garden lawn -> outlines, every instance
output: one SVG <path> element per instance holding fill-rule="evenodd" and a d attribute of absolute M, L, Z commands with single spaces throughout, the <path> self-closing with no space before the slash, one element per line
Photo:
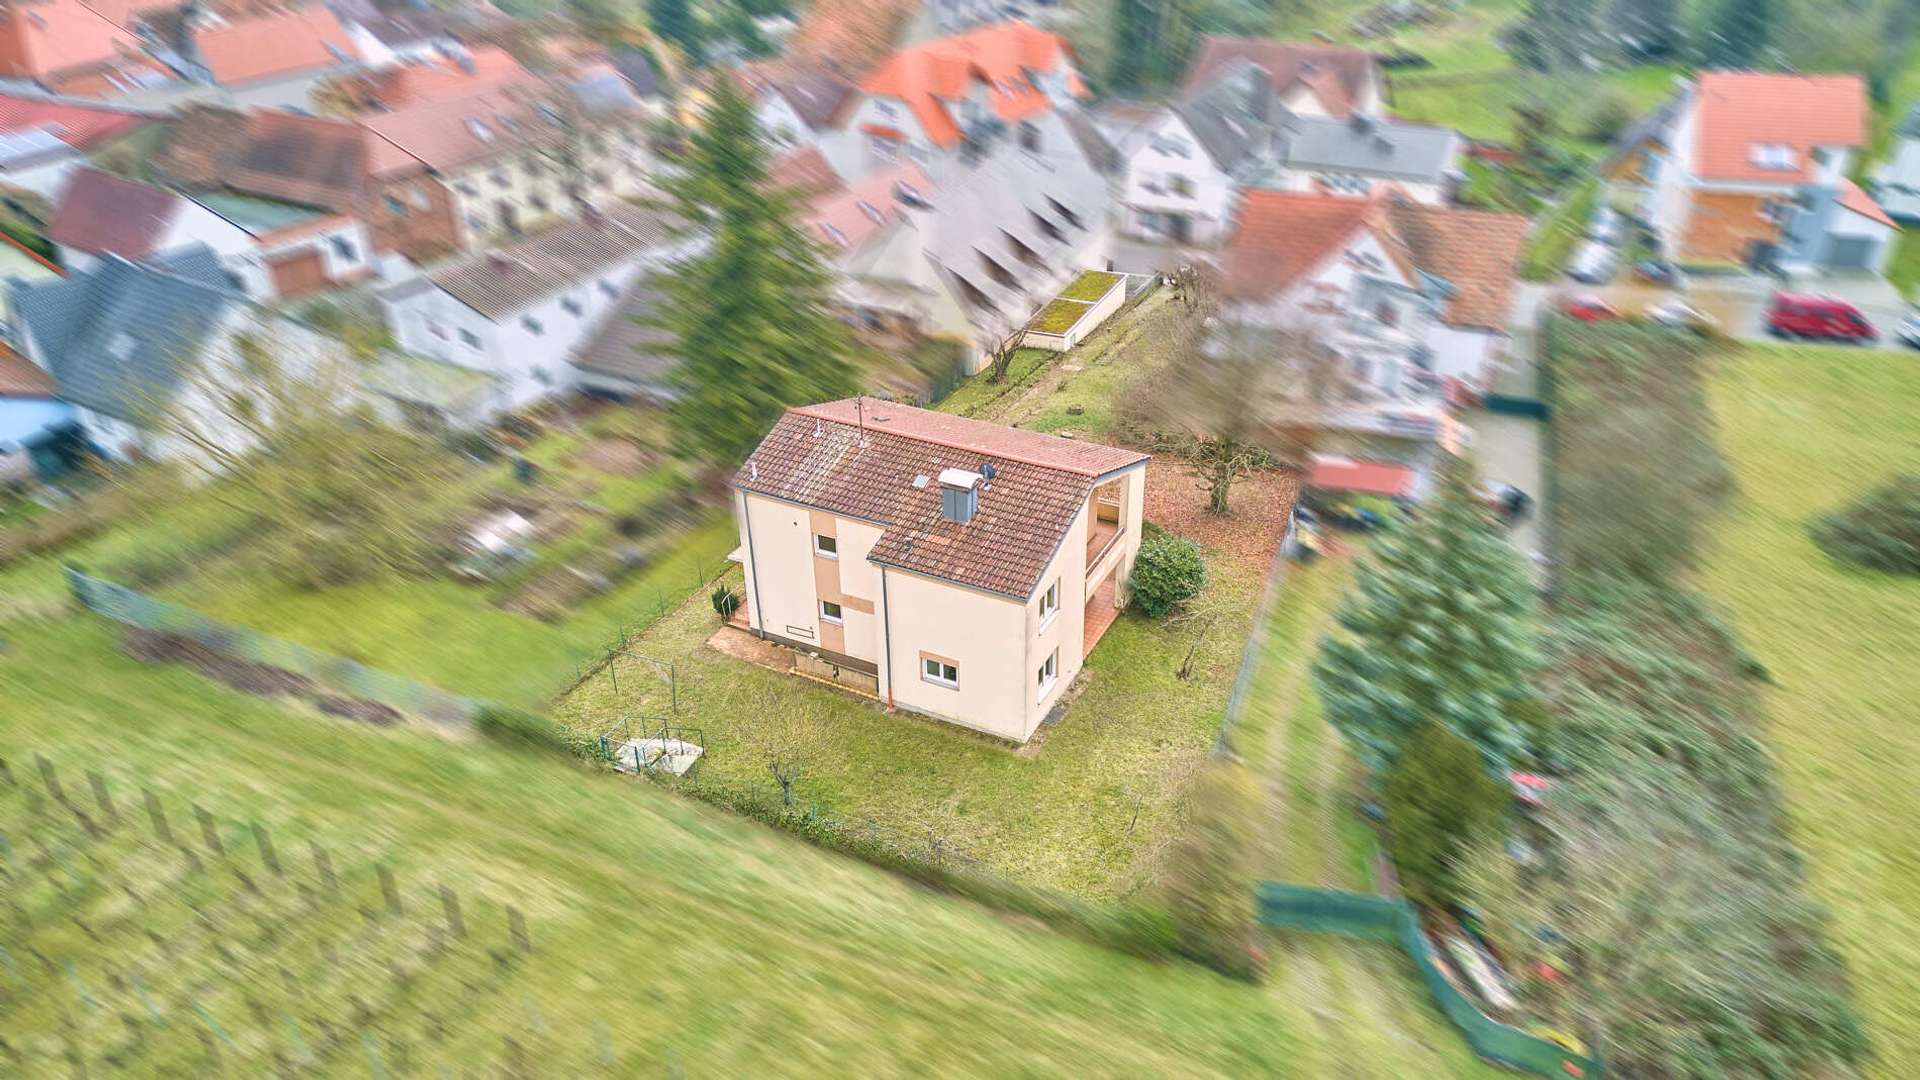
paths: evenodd
<path fill-rule="evenodd" d="M 353 905 L 380 906 L 368 863 L 384 858 L 395 868 L 412 926 L 434 921 L 440 881 L 460 889 L 471 938 L 460 955 L 505 946 L 504 903 L 526 911 L 533 951 L 493 990 L 474 994 L 430 977 L 362 1039 L 357 1031 L 321 1072 L 369 1070 L 369 1042 L 395 1067 L 394 1034 L 410 1039 L 414 1069 L 494 1073 L 510 1036 L 540 1075 L 1196 1075 L 1312 1075 L 1297 1064 L 1315 1003 L 1228 981 L 1192 966 L 1142 962 L 997 915 L 637 782 L 474 742 L 453 744 L 410 729 L 379 731 L 232 693 L 184 670 L 141 665 L 119 654 L 111 626 L 71 615 L 48 623 L 4 626 L 12 647 L 0 658 L 0 754 L 31 782 L 31 753 L 52 753 L 72 790 L 85 791 L 82 769 L 105 769 L 127 810 L 142 785 L 168 799 L 177 836 L 199 843 L 185 804 L 195 801 L 222 820 L 228 848 L 274 897 L 294 887 L 261 871 L 242 822 L 269 824 L 290 878 L 313 879 L 306 841 L 326 843 L 343 871 L 341 965 L 315 958 L 305 919 L 242 981 L 191 933 L 172 944 L 186 951 L 159 965 L 138 928 L 146 919 L 111 897 L 92 922 L 122 949 L 95 945 L 63 920 L 40 923 L 32 938 L 61 975 L 24 971 L 37 992 L 0 999 L 0 1025 L 11 1042 L 58 1046 L 58 1013 L 145 1012 L 136 997 L 113 986 L 106 966 L 142 962 L 152 999 L 181 1023 L 152 1037 L 191 1047 L 201 1021 L 183 997 L 191 986 L 217 1019 L 230 1064 L 286 1038 L 282 1012 L 299 1016 L 305 1044 L 316 1042 L 306 987 L 324 978 L 362 981 L 378 1002 L 388 974 L 365 959 Z M 438 1013 L 448 1030 L 440 1043 L 428 1041 L 425 1012 Z M 242 994 L 257 997 L 274 1023 L 251 1020 Z M 64 1060 L 38 1059 L 39 1073 L 72 1071 Z M 144 813 L 134 809 L 124 828 L 145 829 Z M 240 891 L 222 870 L 222 892 Z"/>
<path fill-rule="evenodd" d="M 1845 957 L 1875 1051 L 1874 1071 L 1885 1076 L 1910 1075 L 1920 1058 L 1920 859 L 1916 859 L 1914 799 L 1920 780 L 1920 581 L 1836 565 L 1813 545 L 1807 531 L 1810 520 L 1866 491 L 1897 470 L 1920 471 L 1920 371 L 1906 352 L 1769 346 L 1740 349 L 1726 360 L 1710 386 L 1721 448 L 1737 472 L 1740 493 L 1718 524 L 1700 583 L 1731 615 L 1742 637 L 1770 673 L 1768 741 L 1777 758 L 1798 845 L 1807 858 L 1813 892 L 1834 913 L 1834 940 Z"/>

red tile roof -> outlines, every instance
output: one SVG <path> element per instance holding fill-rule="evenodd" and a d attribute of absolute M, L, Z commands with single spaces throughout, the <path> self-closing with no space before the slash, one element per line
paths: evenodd
<path fill-rule="evenodd" d="M 1378 200 L 1313 193 L 1251 190 L 1244 196 L 1238 215 L 1238 226 L 1224 253 L 1223 292 L 1234 299 L 1253 299 L 1282 293 L 1310 275 L 1360 230 L 1379 227 L 1383 220 Z"/>
<path fill-rule="evenodd" d="M 1018 121 L 1049 110 L 1048 97 L 1031 83 L 1030 74 L 1055 72 L 1072 58 L 1071 47 L 1063 37 L 1019 21 L 986 26 L 898 51 L 860 83 L 865 94 L 903 99 L 914 112 L 927 136 L 939 146 L 954 146 L 961 140 L 961 133 L 948 105 L 966 99 L 977 83 L 985 83 L 994 113 L 1004 121 Z M 1076 82 L 1071 88 L 1076 95 L 1085 92 Z"/>
<path fill-rule="evenodd" d="M 1815 146 L 1858 147 L 1865 143 L 1867 110 L 1864 79 L 1857 75 L 1801 75 L 1780 73 L 1709 71 L 1697 76 L 1693 174 L 1706 179 L 1796 184 L 1814 176 L 1810 152 Z M 1790 168 L 1768 168 L 1754 163 L 1754 147 L 1761 145 L 1783 146 L 1792 153 Z"/>
<path fill-rule="evenodd" d="M 1839 186 L 1838 201 L 1842 207 L 1889 227 L 1898 227 L 1894 220 L 1883 210 L 1875 200 L 1852 181 L 1843 178 Z"/>
<path fill-rule="evenodd" d="M 490 91 L 447 100 L 423 103 L 388 113 L 367 115 L 360 120 L 365 130 L 376 137 L 368 146 L 372 171 L 377 177 L 416 168 L 421 164 L 442 171 L 459 168 L 544 139 L 551 129 L 521 97 L 504 91 Z"/>
<path fill-rule="evenodd" d="M 228 86 L 343 65 L 359 59 L 358 51 L 337 17 L 323 5 L 247 18 L 195 32 L 194 45 L 215 82 Z"/>
<path fill-rule="evenodd" d="M 0 397 L 21 398 L 54 398 L 54 382 L 49 374 L 4 343 L 0 343 Z"/>
<path fill-rule="evenodd" d="M 1367 50 L 1348 47 L 1298 44 L 1262 39 L 1207 36 L 1189 67 L 1182 94 L 1192 96 L 1208 89 L 1230 66 L 1242 61 L 1256 64 L 1267 71 L 1273 91 L 1284 95 L 1298 83 L 1309 88 L 1331 116 L 1345 118 L 1376 73 L 1376 57 Z"/>
<path fill-rule="evenodd" d="M 13 133 L 51 127 L 56 137 L 76 148 L 85 149 L 96 143 L 110 139 L 146 122 L 143 116 L 106 107 L 93 107 L 0 93 L 0 133 Z"/>
<path fill-rule="evenodd" d="M 898 207 L 894 192 L 896 183 L 909 184 L 923 196 L 930 196 L 934 186 L 932 179 L 917 164 L 906 162 L 879 171 L 848 186 L 814 199 L 807 209 L 804 218 L 817 240 L 848 249 L 858 248 L 898 216 Z"/>
<path fill-rule="evenodd" d="M 402 65 L 380 73 L 375 79 L 368 96 L 390 110 L 427 102 L 460 97 L 534 80 L 534 76 L 509 53 L 495 46 L 481 46 L 471 50 L 466 64 L 445 56 L 437 56 L 422 62 Z"/>
<path fill-rule="evenodd" d="M 150 256 L 179 208 L 179 197 L 171 191 L 90 168 L 75 170 L 61 196 L 45 233 L 52 242 L 94 255 L 112 253 L 134 261 Z"/>
<path fill-rule="evenodd" d="M 770 178 L 776 187 L 799 190 L 803 196 L 814 196 L 843 189 L 842 181 L 819 149 L 813 146 L 804 146 L 775 157 L 769 168 Z"/>
<path fill-rule="evenodd" d="M 139 41 L 135 36 L 75 0 L 46 0 L 42 2 L 14 3 L 0 11 L 0 75 L 42 82 L 57 81 L 57 76 L 110 64 L 119 57 L 140 54 Z"/>
<path fill-rule="evenodd" d="M 1449 283 L 1455 291 L 1441 317 L 1445 323 L 1458 327 L 1504 331 L 1511 320 L 1519 264 L 1524 252 L 1530 221 L 1523 215 L 1426 205 L 1406 198 L 1388 198 L 1388 224 L 1405 247 L 1414 266 Z"/>
<path fill-rule="evenodd" d="M 1394 497 L 1410 497 L 1415 490 L 1417 478 L 1413 469 L 1400 465 L 1356 460 L 1332 455 L 1315 455 L 1307 479 L 1307 486 L 1324 490 Z"/>
<path fill-rule="evenodd" d="M 1097 477 L 1145 463 L 1146 455 L 1098 444 L 1086 443 L 973 421 L 872 399 L 848 399 L 787 411 L 734 477 L 735 487 L 886 526 L 869 557 L 875 562 L 1022 599 L 1029 597 L 1087 500 Z M 996 476 L 980 493 L 977 516 L 965 525 L 942 519 L 938 474 L 947 467 L 978 471 L 990 463 Z M 864 409 L 864 436 L 859 427 L 859 409 Z"/>

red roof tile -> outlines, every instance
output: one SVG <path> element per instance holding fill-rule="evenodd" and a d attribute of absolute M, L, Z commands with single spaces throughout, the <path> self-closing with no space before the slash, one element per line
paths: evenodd
<path fill-rule="evenodd" d="M 61 196 L 45 233 L 55 243 L 91 254 L 112 253 L 134 261 L 150 256 L 179 208 L 179 197 L 171 191 L 90 168 L 75 170 Z"/>
<path fill-rule="evenodd" d="M 316 6 L 242 19 L 195 32 L 193 41 L 202 61 L 218 84 L 234 85 L 343 65 L 360 59 L 357 50 L 338 18 L 325 6 Z"/>
<path fill-rule="evenodd" d="M 1409 467 L 1386 463 L 1363 461 L 1329 455 L 1315 455 L 1307 479 L 1307 486 L 1327 490 L 1401 498 L 1410 496 L 1416 488 L 1416 473 Z"/>
<path fill-rule="evenodd" d="M 1451 326 L 1505 331 L 1511 319 L 1518 268 L 1524 252 L 1530 220 L 1517 214 L 1425 205 L 1406 198 L 1388 198 L 1388 222 L 1397 238 L 1404 244 L 1414 266 L 1449 283 L 1454 290 L 1441 319 Z"/>
<path fill-rule="evenodd" d="M 1297 84 L 1307 85 L 1330 115 L 1345 118 L 1376 73 L 1376 56 L 1367 50 L 1348 47 L 1297 44 L 1272 40 L 1207 36 L 1190 66 L 1182 91 L 1189 96 L 1207 90 L 1228 67 L 1240 61 L 1252 62 L 1267 71 L 1273 91 L 1284 94 Z"/>
<path fill-rule="evenodd" d="M 1864 79 L 1857 75 L 1801 75 L 1780 73 L 1708 71 L 1697 78 L 1693 174 L 1707 179 L 1795 184 L 1814 176 L 1810 152 L 1815 146 L 1858 147 L 1865 143 L 1867 110 Z M 1790 168 L 1769 168 L 1753 163 L 1756 145 L 1780 145 L 1792 153 Z"/>
<path fill-rule="evenodd" d="M 1317 269 L 1357 232 L 1379 223 L 1381 216 L 1377 200 L 1313 193 L 1249 190 L 1244 197 L 1238 215 L 1238 226 L 1224 253 L 1223 291 L 1233 299 L 1264 298 L 1287 290 Z"/>
<path fill-rule="evenodd" d="M 911 185 L 924 196 L 932 194 L 933 181 L 918 165 L 908 162 L 881 170 L 853 184 L 815 199 L 807 208 L 805 219 L 816 233 L 815 238 L 846 248 L 858 248 L 897 217 L 896 182 Z"/>
<path fill-rule="evenodd" d="M 1839 185 L 1838 200 L 1842 207 L 1887 226 L 1897 228 L 1895 221 L 1882 209 L 1876 201 L 1851 180 L 1843 179 Z"/>
<path fill-rule="evenodd" d="M 1063 37 L 1020 21 L 986 26 L 898 51 L 862 81 L 861 88 L 866 94 L 901 98 L 913 110 L 927 136 L 939 146 L 957 145 L 962 135 L 947 105 L 967 97 L 977 83 L 986 83 L 990 103 L 1001 120 L 1016 121 L 1048 111 L 1049 99 L 1032 82 L 1029 74 L 1053 72 L 1069 61 L 1072 49 Z M 1069 87 L 1076 95 L 1085 89 Z"/>
<path fill-rule="evenodd" d="M 423 62 L 402 65 L 380 73 L 375 79 L 368 96 L 391 110 L 426 102 L 460 97 L 534 80 L 534 76 L 509 53 L 495 46 L 481 46 L 471 50 L 465 64 L 453 58 L 438 55 Z"/>
<path fill-rule="evenodd" d="M 54 384 L 50 375 L 10 347 L 0 342 L 0 397 L 23 398 L 52 398 L 54 394 Z"/>
<path fill-rule="evenodd" d="M 543 140 L 552 129 L 524 99 L 505 91 L 491 91 L 453 99 L 425 103 L 383 114 L 363 116 L 360 124 L 376 138 L 369 150 L 374 175 L 385 175 L 417 167 L 421 163 L 434 170 L 453 169 Z"/>
<path fill-rule="evenodd" d="M 55 74 L 106 63 L 121 55 L 139 51 L 137 38 L 75 0 L 48 0 L 42 3 L 15 3 L 0 12 L 0 75 L 40 81 Z"/>
<path fill-rule="evenodd" d="M 1022 431 L 870 399 L 848 399 L 787 411 L 734 477 L 735 487 L 886 526 L 869 557 L 875 562 L 1013 597 L 1029 597 L 1089 497 L 1097 477 L 1146 462 L 1145 454 Z M 995 478 L 980 492 L 978 513 L 965 525 L 943 519 L 938 474 L 947 467 L 976 471 L 991 463 Z M 856 409 L 864 409 L 864 436 Z"/>
<path fill-rule="evenodd" d="M 77 148 L 83 149 L 112 138 L 146 122 L 143 116 L 106 107 L 90 107 L 37 98 L 0 93 L 0 133 L 13 133 L 51 127 L 56 137 Z"/>
<path fill-rule="evenodd" d="M 804 196 L 813 196 L 842 189 L 843 183 L 822 152 L 816 146 L 804 146 L 775 157 L 769 168 L 770 178 L 776 187 L 798 190 Z"/>

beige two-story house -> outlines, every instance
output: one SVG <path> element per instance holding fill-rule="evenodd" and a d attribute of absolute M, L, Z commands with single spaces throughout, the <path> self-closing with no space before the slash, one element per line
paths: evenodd
<path fill-rule="evenodd" d="M 753 633 L 866 677 L 881 701 L 1014 741 L 1026 742 L 1080 671 L 1088 652 L 1117 614 L 1140 544 L 1147 457 L 1135 452 L 984 423 L 861 397 L 788 410 L 732 480 L 741 544 L 734 557 L 746 568 L 745 616 Z"/>

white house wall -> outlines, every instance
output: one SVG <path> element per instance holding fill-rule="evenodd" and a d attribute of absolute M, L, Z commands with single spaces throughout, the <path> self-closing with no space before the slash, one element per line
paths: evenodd
<path fill-rule="evenodd" d="M 882 696 L 896 705 L 1008 739 L 1024 741 L 1033 729 L 1028 725 L 1031 681 L 1025 649 L 1027 608 L 1025 602 L 972 589 L 892 568 L 886 568 L 879 611 L 891 649 L 890 665 L 883 665 Z M 937 656 L 959 668 L 958 687 L 948 687 L 923 678 L 922 654 Z"/>
<path fill-rule="evenodd" d="M 1145 226 L 1142 213 L 1183 214 L 1189 218 L 1192 242 L 1204 244 L 1218 242 L 1230 221 L 1237 194 L 1232 178 L 1216 166 L 1183 120 L 1170 111 L 1162 116 L 1151 137 L 1143 138 L 1127 162 L 1121 198 L 1126 214 L 1120 227 L 1130 235 L 1154 238 L 1163 235 Z M 1167 181 L 1170 176 L 1182 177 L 1192 182 L 1192 195 L 1175 195 Z M 1149 190 L 1149 184 L 1161 187 L 1159 192 Z"/>
<path fill-rule="evenodd" d="M 1428 332 L 1427 342 L 1432 351 L 1434 370 L 1440 376 L 1458 379 L 1477 387 L 1484 387 L 1490 376 L 1490 362 L 1504 346 L 1505 337 L 1490 331 L 1455 327 L 1435 323 Z"/>

